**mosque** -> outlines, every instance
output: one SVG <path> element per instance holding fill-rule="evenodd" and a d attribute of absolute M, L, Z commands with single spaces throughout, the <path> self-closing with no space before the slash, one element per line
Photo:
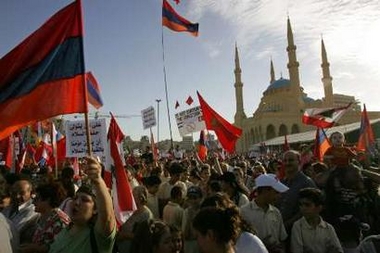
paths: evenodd
<path fill-rule="evenodd" d="M 352 102 L 353 104 L 343 117 L 339 121 L 340 125 L 347 124 L 360 121 L 361 112 L 361 108 L 354 96 L 333 93 L 333 87 L 327 54 L 323 39 L 321 40 L 322 72 L 322 82 L 324 90 L 324 97 L 320 99 L 315 99 L 308 97 L 300 83 L 299 70 L 299 62 L 297 61 L 296 48 L 290 21 L 288 17 L 287 24 L 287 43 L 288 62 L 287 66 L 289 75 L 289 79 L 283 78 L 276 79 L 272 59 L 270 63 L 270 80 L 269 85 L 264 92 L 258 107 L 248 118 L 244 112 L 243 99 L 243 87 L 239 57 L 237 46 L 235 46 L 235 82 L 236 112 L 234 118 L 234 125 L 240 127 L 243 131 L 242 135 L 238 141 L 236 147 L 236 152 L 243 152 L 248 151 L 253 144 L 259 143 L 276 137 L 309 131 L 316 127 L 302 124 L 302 116 L 306 108 L 315 108 L 338 107 L 345 106 Z M 380 112 L 368 112 L 369 118 L 380 118 Z"/>

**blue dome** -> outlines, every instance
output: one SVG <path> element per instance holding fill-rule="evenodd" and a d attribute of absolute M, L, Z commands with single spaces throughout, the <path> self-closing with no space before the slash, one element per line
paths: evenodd
<path fill-rule="evenodd" d="M 290 86 L 290 81 L 289 79 L 285 79 L 281 77 L 281 78 L 275 81 L 271 84 L 269 86 L 267 89 L 267 90 L 280 88 L 288 86 Z"/>
<path fill-rule="evenodd" d="M 315 99 L 305 96 L 303 98 L 304 102 L 309 103 L 316 101 L 315 100 Z"/>

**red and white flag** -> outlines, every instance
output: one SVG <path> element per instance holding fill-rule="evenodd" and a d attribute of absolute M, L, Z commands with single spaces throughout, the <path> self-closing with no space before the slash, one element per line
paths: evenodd
<path fill-rule="evenodd" d="M 111 113 L 111 119 L 107 137 L 108 146 L 107 150 L 106 159 L 106 164 L 104 176 L 105 181 L 107 185 L 111 190 L 115 215 L 118 226 L 121 226 L 130 216 L 137 208 L 134 200 L 131 187 L 129 183 L 127 175 L 125 169 L 124 170 L 125 162 L 123 152 L 122 142 L 125 137 L 117 123 L 113 115 Z"/>
<path fill-rule="evenodd" d="M 351 105 L 353 103 L 349 103 L 347 106 L 335 108 L 314 108 L 306 109 L 304 114 L 302 118 L 302 121 L 304 124 L 317 126 L 317 127 L 322 128 L 329 128 L 333 127 L 338 120 L 342 117 Z"/>

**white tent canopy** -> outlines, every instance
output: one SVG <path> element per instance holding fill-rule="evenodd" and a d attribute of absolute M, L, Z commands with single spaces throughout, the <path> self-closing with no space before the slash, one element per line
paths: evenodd
<path fill-rule="evenodd" d="M 289 144 L 291 143 L 295 143 L 310 142 L 314 140 L 315 140 L 316 130 L 311 130 L 313 131 L 308 131 L 306 132 L 289 135 L 287 135 L 287 140 Z M 356 130 L 360 128 L 360 126 L 361 122 L 357 122 L 349 124 L 338 126 L 327 129 L 325 129 L 326 135 L 329 137 L 332 132 L 338 131 L 344 133 L 348 133 Z M 283 145 L 284 143 L 285 138 L 284 136 L 280 136 L 264 141 L 264 142 L 266 146 L 272 146 Z M 376 119 L 372 120 L 369 121 L 371 125 L 375 123 L 380 122 L 380 119 Z M 262 143 L 258 143 L 253 145 L 254 146 L 260 146 L 261 144 Z"/>

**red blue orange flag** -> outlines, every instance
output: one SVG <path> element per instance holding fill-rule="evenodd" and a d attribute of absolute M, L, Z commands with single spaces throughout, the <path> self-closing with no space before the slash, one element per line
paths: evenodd
<path fill-rule="evenodd" d="M 365 104 L 361 115 L 361 120 L 360 133 L 358 142 L 357 147 L 358 150 L 365 151 L 371 153 L 373 153 L 375 146 L 375 139 L 374 135 L 368 116 Z"/>
<path fill-rule="evenodd" d="M 82 113 L 88 110 L 84 80 L 83 76 L 85 72 L 84 63 L 82 18 L 81 13 L 81 1 L 77 0 L 70 4 L 56 13 L 38 29 L 7 54 L 0 59 L 0 105 L 0 140 L 6 137 L 16 130 L 26 125 L 58 115 L 74 113 Z"/>
<path fill-rule="evenodd" d="M 329 140 L 326 135 L 325 130 L 324 132 L 323 128 L 317 128 L 316 135 L 314 153 L 314 155 L 318 161 L 323 162 L 323 158 L 325 153 L 331 145 L 330 146 Z"/>
<path fill-rule="evenodd" d="M 192 23 L 184 18 L 178 14 L 166 0 L 163 0 L 162 11 L 162 25 L 167 27 L 168 28 L 173 31 L 180 32 L 188 32 L 192 35 L 194 36 L 198 36 L 199 23 Z"/>
<path fill-rule="evenodd" d="M 237 139 L 241 136 L 243 130 L 233 125 L 223 118 L 212 108 L 208 105 L 201 95 L 197 92 L 198 97 L 203 116 L 206 126 L 207 130 L 213 130 L 217 136 L 219 141 L 221 145 L 227 152 L 232 153 L 234 152 Z"/>
<path fill-rule="evenodd" d="M 86 79 L 88 98 L 88 102 L 92 105 L 97 109 L 98 109 L 103 106 L 103 102 L 100 93 L 100 87 L 97 81 L 93 75 L 92 72 L 87 72 L 86 75 Z"/>

